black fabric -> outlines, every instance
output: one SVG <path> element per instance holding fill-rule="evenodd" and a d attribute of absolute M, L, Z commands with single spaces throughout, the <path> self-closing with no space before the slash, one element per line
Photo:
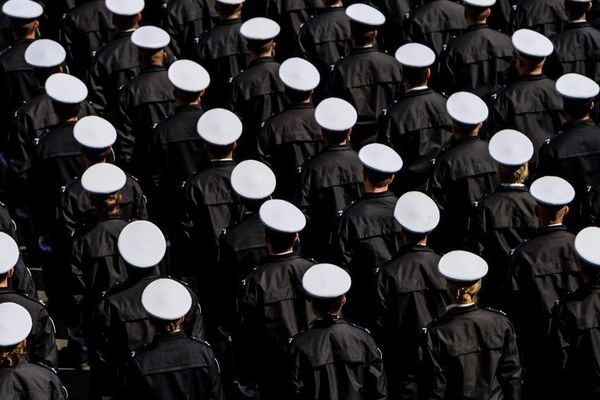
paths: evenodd
<path fill-rule="evenodd" d="M 534 30 L 548 37 L 561 31 L 568 18 L 565 13 L 563 0 L 525 0 L 517 3 L 512 20 L 513 30 L 526 28 Z"/>
<path fill-rule="evenodd" d="M 551 38 L 554 45 L 554 51 L 548 61 L 547 73 L 552 79 L 557 79 L 564 74 L 569 73 L 577 73 L 586 76 L 595 81 L 600 81 L 600 67 L 597 65 L 600 60 L 600 31 L 587 22 L 568 22 L 563 31 Z"/>
<path fill-rule="evenodd" d="M 60 379 L 55 371 L 41 364 L 32 363 L 24 357 L 15 367 L 9 368 L 0 368 L 0 391 L 6 399 L 20 399 L 25 393 L 28 400 L 66 400 L 68 396 L 67 392 L 63 386 Z"/>

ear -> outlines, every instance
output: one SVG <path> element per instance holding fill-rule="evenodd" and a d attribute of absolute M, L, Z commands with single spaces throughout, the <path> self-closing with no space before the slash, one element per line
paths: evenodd
<path fill-rule="evenodd" d="M 8 271 L 7 276 L 7 278 L 10 279 L 14 276 L 14 268 L 12 268 Z"/>
<path fill-rule="evenodd" d="M 342 306 L 346 305 L 347 301 L 347 298 L 345 294 L 342 297 L 341 306 Z"/>
<path fill-rule="evenodd" d="M 570 210 L 569 206 L 564 206 L 562 211 L 563 213 L 563 217 L 564 217 L 568 214 Z"/>
<path fill-rule="evenodd" d="M 432 68 L 428 67 L 426 69 L 426 78 L 429 80 L 431 76 L 431 69 Z"/>

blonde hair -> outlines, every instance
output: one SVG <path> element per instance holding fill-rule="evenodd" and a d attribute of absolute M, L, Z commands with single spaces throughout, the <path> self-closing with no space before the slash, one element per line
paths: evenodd
<path fill-rule="evenodd" d="M 16 366 L 21 359 L 25 356 L 26 350 L 25 341 L 22 342 L 13 347 L 5 348 L 7 347 L 0 348 L 0 368 L 10 368 Z"/>
<path fill-rule="evenodd" d="M 519 166 L 508 166 L 500 164 L 497 165 L 497 171 L 498 177 L 500 182 L 504 184 L 523 184 L 527 180 L 529 176 L 529 172 L 528 163 L 525 163 Z"/>
<path fill-rule="evenodd" d="M 449 280 L 447 285 L 449 294 L 454 302 L 457 304 L 462 304 L 477 303 L 479 300 L 479 292 L 481 289 L 482 284 L 481 280 L 479 280 L 473 284 L 469 286 L 459 286 L 455 283 L 450 281 Z"/>

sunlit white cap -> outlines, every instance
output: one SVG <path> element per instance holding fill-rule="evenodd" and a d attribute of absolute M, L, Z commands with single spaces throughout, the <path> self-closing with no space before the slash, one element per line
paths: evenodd
<path fill-rule="evenodd" d="M 187 314 L 192 306 L 192 298 L 188 289 L 181 283 L 169 278 L 160 278 L 153 281 L 143 290 L 141 300 L 142 305 L 147 312 L 153 317 L 161 320 L 170 321 L 177 320 Z"/>
<path fill-rule="evenodd" d="M 216 0 L 217 2 L 228 5 L 237 5 L 242 3 L 246 0 Z"/>
<path fill-rule="evenodd" d="M 298 91 L 309 91 L 314 89 L 320 84 L 320 75 L 317 69 L 309 62 L 301 58 L 294 57 L 286 60 L 280 65 L 279 72 L 279 76 L 285 86 Z"/>
<path fill-rule="evenodd" d="M 470 6 L 477 7 L 485 8 L 493 6 L 496 2 L 496 0 L 464 0 L 465 4 Z"/>
<path fill-rule="evenodd" d="M 110 147 L 115 143 L 117 136 L 116 130 L 110 122 L 103 118 L 96 116 L 85 116 L 76 122 L 73 130 L 74 136 L 78 143 L 85 147 L 93 149 L 104 149 Z"/>
<path fill-rule="evenodd" d="M 231 185 L 235 192 L 240 196 L 247 199 L 255 200 L 264 199 L 270 196 L 276 188 L 276 177 L 270 168 L 263 163 L 255 160 L 245 160 L 236 165 L 231 174 Z"/>
<path fill-rule="evenodd" d="M 361 148 L 358 154 L 359 158 L 365 167 L 380 172 L 392 174 L 397 172 L 403 167 L 403 161 L 396 151 L 385 145 L 378 143 L 371 143 Z"/>
<path fill-rule="evenodd" d="M 138 220 L 130 223 L 121 231 L 118 240 L 118 248 L 121 256 L 129 265 L 139 268 L 147 268 L 155 266 L 163 259 L 166 251 L 166 241 L 164 235 L 158 227 L 149 221 Z"/>
<path fill-rule="evenodd" d="M 549 56 L 554 51 L 554 47 L 551 41 L 545 36 L 535 31 L 528 29 L 519 29 L 512 36 L 512 44 L 519 53 L 527 56 L 540 58 Z"/>
<path fill-rule="evenodd" d="M 197 124 L 197 133 L 207 142 L 216 145 L 224 146 L 234 143 L 241 135 L 243 130 L 243 126 L 241 121 L 235 114 L 228 110 L 220 108 L 215 108 L 205 112 L 200 118 Z"/>
<path fill-rule="evenodd" d="M 529 161 L 533 155 L 534 151 L 533 145 L 530 139 L 520 132 L 510 129 L 498 131 L 491 139 L 488 147 L 491 157 L 500 164 L 508 166 L 519 166 Z"/>
<path fill-rule="evenodd" d="M 15 303 L 8 302 L 0 304 L 0 347 L 9 347 L 17 345 L 26 339 L 31 332 L 33 324 L 31 316 L 27 310 L 22 306 Z"/>
<path fill-rule="evenodd" d="M 164 30 L 158 27 L 149 25 L 147 26 L 143 26 L 135 30 L 131 36 L 131 40 L 138 48 L 150 50 L 158 50 L 167 46 L 170 42 L 170 35 Z"/>
<path fill-rule="evenodd" d="M 488 270 L 488 265 L 484 259 L 477 255 L 467 251 L 457 250 L 446 254 L 439 260 L 438 267 L 439 272 L 447 279 L 456 282 L 471 282 L 479 280 L 487 274 Z"/>
<path fill-rule="evenodd" d="M 457 92 L 450 96 L 446 104 L 447 111 L 452 119 L 460 123 L 468 125 L 476 125 L 486 120 L 489 112 L 487 106 L 483 100 L 474 94 L 467 92 Z"/>
<path fill-rule="evenodd" d="M 357 120 L 357 113 L 355 108 L 348 102 L 339 98 L 332 97 L 324 100 L 319 103 L 315 110 L 315 118 L 318 124 L 324 129 L 332 131 L 345 131 L 352 128 L 355 124 Z"/>
<path fill-rule="evenodd" d="M 9 17 L 12 18 L 28 20 L 33 19 L 40 17 L 43 13 L 43 7 L 38 3 L 34 1 L 26 0 L 9 0 L 4 3 L 2 7 L 2 12 Z"/>
<path fill-rule="evenodd" d="M 407 43 L 396 50 L 395 57 L 399 63 L 407 67 L 416 68 L 424 68 L 432 65 L 435 61 L 435 53 L 428 47 L 419 43 Z"/>
<path fill-rule="evenodd" d="M 5 274 L 16 265 L 20 254 L 18 246 L 12 237 L 4 232 L 0 232 L 0 274 Z"/>
<path fill-rule="evenodd" d="M 596 267 L 600 267 L 600 227 L 588 227 L 581 230 L 577 235 L 575 239 L 574 246 L 576 252 L 580 258 L 588 264 Z"/>
<path fill-rule="evenodd" d="M 291 233 L 297 233 L 303 230 L 306 224 L 306 218 L 302 212 L 294 205 L 284 200 L 276 199 L 271 199 L 262 204 L 259 210 L 259 216 L 262 222 L 269 228 L 278 232 Z"/>
<path fill-rule="evenodd" d="M 354 22 L 369 26 L 380 26 L 384 24 L 386 20 L 385 15 L 375 8 L 366 4 L 361 3 L 357 3 L 351 5 L 346 8 L 346 15 Z"/>
<path fill-rule="evenodd" d="M 274 21 L 270 19 L 262 17 L 257 17 L 248 20 L 241 25 L 240 34 L 249 40 L 264 41 L 274 39 L 280 32 L 280 26 Z"/>
<path fill-rule="evenodd" d="M 81 178 L 82 187 L 87 191 L 94 194 L 104 194 L 106 195 L 118 192 L 120 190 L 126 185 L 126 174 L 117 166 L 110 163 L 96 163 L 85 170 Z"/>
<path fill-rule="evenodd" d="M 105 2 L 106 8 L 114 14 L 124 16 L 133 16 L 138 14 L 142 12 L 145 5 L 144 0 L 106 0 Z"/>
<path fill-rule="evenodd" d="M 345 270 L 335 265 L 322 263 L 324 264 L 315 264 L 306 271 L 302 279 L 302 284 L 304 289 L 311 297 L 319 299 L 331 299 L 339 297 L 348 292 L 351 286 L 351 277 Z"/>
<path fill-rule="evenodd" d="M 431 231 L 437 227 L 440 219 L 440 214 L 437 204 L 428 196 L 422 192 L 414 191 L 403 194 L 397 201 L 394 212 L 394 216 L 397 222 L 406 230 L 415 233 L 426 233 Z"/>
<path fill-rule="evenodd" d="M 168 72 L 168 78 L 175 87 L 183 91 L 192 92 L 199 92 L 207 88 L 210 83 L 210 77 L 208 72 L 200 65 L 190 60 L 179 60 L 170 65 Z"/>
<path fill-rule="evenodd" d="M 592 99 L 596 97 L 600 91 L 600 86 L 593 80 L 585 76 L 574 73 L 569 73 L 561 76 L 556 82 L 556 89 L 564 98 L 578 100 L 583 100 Z"/>
<path fill-rule="evenodd" d="M 62 46 L 62 45 L 55 41 L 48 39 L 39 39 L 32 42 L 27 48 L 24 55 L 26 63 L 37 68 L 48 68 L 55 67 L 62 64 L 65 60 L 66 56 L 66 52 Z"/>
<path fill-rule="evenodd" d="M 530 191 L 531 195 L 535 198 L 538 203 L 551 206 L 563 206 L 568 204 L 575 198 L 575 191 L 571 184 L 562 178 L 555 176 L 544 176 L 536 180 L 531 184 Z"/>
<path fill-rule="evenodd" d="M 67 104 L 76 104 L 85 100 L 88 94 L 88 90 L 84 82 L 74 76 L 63 73 L 57 73 L 50 76 L 45 83 L 45 89 L 48 96 L 56 102 Z"/>

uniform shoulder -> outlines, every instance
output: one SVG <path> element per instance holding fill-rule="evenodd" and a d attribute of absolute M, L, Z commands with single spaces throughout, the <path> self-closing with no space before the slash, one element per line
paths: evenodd
<path fill-rule="evenodd" d="M 21 292 L 16 290 L 14 291 L 10 291 L 6 293 L 16 296 L 24 302 L 30 304 L 30 305 L 35 307 L 42 308 L 47 311 L 47 305 L 41 300 L 35 298 L 26 293 Z M 1 299 L 3 293 L 1 291 L 0 293 L 0 297 Z"/>

